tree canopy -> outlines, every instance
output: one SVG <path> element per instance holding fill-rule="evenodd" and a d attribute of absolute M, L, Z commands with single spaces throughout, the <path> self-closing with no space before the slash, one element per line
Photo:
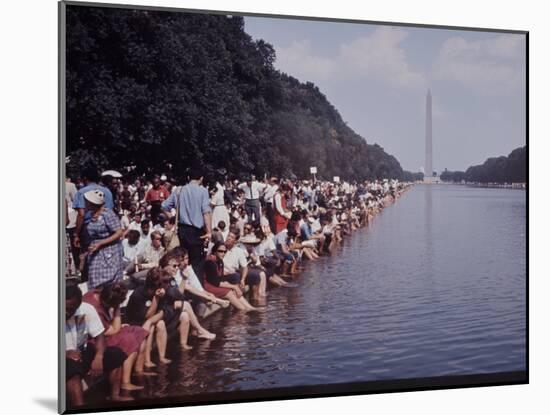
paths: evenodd
<path fill-rule="evenodd" d="M 139 174 L 160 170 L 181 176 L 191 164 L 199 163 L 209 172 L 226 172 L 236 176 L 246 174 L 307 177 L 311 166 L 316 166 L 321 178 L 341 177 L 345 179 L 402 178 L 404 173 L 398 161 L 376 144 L 370 145 L 350 128 L 318 88 L 311 82 L 304 83 L 273 68 L 276 57 L 274 48 L 263 40 L 255 41 L 245 32 L 243 17 L 234 16 L 72 6 L 67 7 L 66 119 L 68 172 L 76 175 L 87 165 L 125 170 L 131 168 Z"/>
<path fill-rule="evenodd" d="M 453 172 L 445 170 L 440 176 L 441 180 L 457 182 L 463 181 L 485 183 L 522 183 L 526 182 L 527 174 L 527 160 L 526 145 L 512 151 L 507 157 L 503 156 L 491 158 L 487 159 L 483 164 L 469 167 L 465 172 L 457 171 Z"/>

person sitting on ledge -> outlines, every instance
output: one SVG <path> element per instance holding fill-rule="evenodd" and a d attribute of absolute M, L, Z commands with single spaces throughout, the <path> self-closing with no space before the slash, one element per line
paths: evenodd
<path fill-rule="evenodd" d="M 127 357 L 118 347 L 107 347 L 104 336 L 104 327 L 94 307 L 86 303 L 82 303 L 82 293 L 77 285 L 66 286 L 65 306 L 66 314 L 65 332 L 66 340 L 66 383 L 67 397 L 70 405 L 75 407 L 84 405 L 83 378 L 88 374 L 94 377 L 104 374 L 108 377 L 110 388 L 109 400 L 114 401 L 130 401 L 134 398 L 120 395 L 122 366 Z"/>
<path fill-rule="evenodd" d="M 169 333 L 175 330 L 179 325 L 180 345 L 183 350 L 189 350 L 193 348 L 188 343 L 190 325 L 196 331 L 198 339 L 214 340 L 216 335 L 208 331 L 199 323 L 198 319 L 185 294 L 179 290 L 178 285 L 174 277 L 179 269 L 179 261 L 177 256 L 169 253 L 160 258 L 159 266 L 164 272 L 161 279 L 162 285 L 166 293 L 163 299 L 163 307 L 165 320 Z"/>
<path fill-rule="evenodd" d="M 141 326 L 150 332 L 147 338 L 145 357 L 145 367 L 150 368 L 156 366 L 151 360 L 151 356 L 153 337 L 154 332 L 157 345 L 160 364 L 167 364 L 172 361 L 166 358 L 167 338 L 167 332 L 165 323 L 163 319 L 163 311 L 160 306 L 161 301 L 165 293 L 161 281 L 162 271 L 158 268 L 154 268 L 149 270 L 144 284 L 135 289 L 129 299 L 126 309 L 125 317 L 128 324 Z"/>
<path fill-rule="evenodd" d="M 125 301 L 127 293 L 126 287 L 120 283 L 112 283 L 104 286 L 99 289 L 92 290 L 86 293 L 83 297 L 83 301 L 94 307 L 102 322 L 105 330 L 106 344 L 110 347 L 118 347 L 126 356 L 122 370 L 122 376 L 121 389 L 130 391 L 143 389 L 143 386 L 135 385 L 131 383 L 131 375 L 135 365 L 135 371 L 136 375 L 144 376 L 153 374 L 144 370 L 146 339 L 149 333 L 149 331 L 139 326 L 133 325 L 123 325 L 121 320 L 120 305 Z"/>
<path fill-rule="evenodd" d="M 244 297 L 239 284 L 232 284 L 224 279 L 224 264 L 223 259 L 228 249 L 223 242 L 217 242 L 212 249 L 212 254 L 208 256 L 204 264 L 204 275 L 205 273 L 204 289 L 219 298 L 223 298 L 229 300 L 232 305 L 239 310 L 244 312 L 255 311 L 264 311 L 260 308 L 253 307 Z"/>

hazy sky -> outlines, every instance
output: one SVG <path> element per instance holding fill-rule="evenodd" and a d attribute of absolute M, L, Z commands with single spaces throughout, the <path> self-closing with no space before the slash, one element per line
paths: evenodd
<path fill-rule="evenodd" d="M 272 18 L 245 17 L 245 31 L 255 39 L 263 39 L 274 46 L 277 56 L 275 67 L 303 82 L 310 81 L 317 85 L 351 128 L 371 143 L 378 143 L 389 153 L 397 157 L 404 169 L 418 172 L 424 164 L 425 104 L 427 89 L 431 88 L 433 104 L 433 168 L 439 172 L 446 168 L 450 170 L 463 170 L 472 165 L 481 163 L 488 157 L 507 155 L 513 149 L 526 144 L 525 125 L 525 35 L 345 23 L 304 21 Z"/>

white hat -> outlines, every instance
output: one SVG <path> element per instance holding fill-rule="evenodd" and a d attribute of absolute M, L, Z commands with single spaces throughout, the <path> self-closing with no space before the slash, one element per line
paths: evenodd
<path fill-rule="evenodd" d="M 114 178 L 121 178 L 122 176 L 122 174 L 117 171 L 113 170 L 106 170 L 100 175 L 103 176 L 111 176 Z"/>
<path fill-rule="evenodd" d="M 255 235 L 249 234 L 244 236 L 239 239 L 239 242 L 246 244 L 257 244 L 261 242 L 259 239 L 257 239 Z"/>
<path fill-rule="evenodd" d="M 160 180 L 165 181 L 167 180 L 167 176 L 163 174 L 160 178 Z"/>
<path fill-rule="evenodd" d="M 104 194 L 101 190 L 97 189 L 93 190 L 90 190 L 84 194 L 85 199 L 92 203 L 96 205 L 103 205 L 105 201 L 104 198 Z"/>

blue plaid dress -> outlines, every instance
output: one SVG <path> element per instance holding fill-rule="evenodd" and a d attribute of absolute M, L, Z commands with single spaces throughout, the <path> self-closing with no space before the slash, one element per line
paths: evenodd
<path fill-rule="evenodd" d="M 101 248 L 87 256 L 88 272 L 88 284 L 89 288 L 95 288 L 102 284 L 116 280 L 122 277 L 123 269 L 123 249 L 121 241 L 117 241 L 109 245 Z M 120 220 L 114 212 L 110 209 L 105 208 L 98 218 L 90 221 L 87 225 L 87 232 L 90 239 L 90 244 L 97 240 L 105 239 L 121 228 Z"/>

